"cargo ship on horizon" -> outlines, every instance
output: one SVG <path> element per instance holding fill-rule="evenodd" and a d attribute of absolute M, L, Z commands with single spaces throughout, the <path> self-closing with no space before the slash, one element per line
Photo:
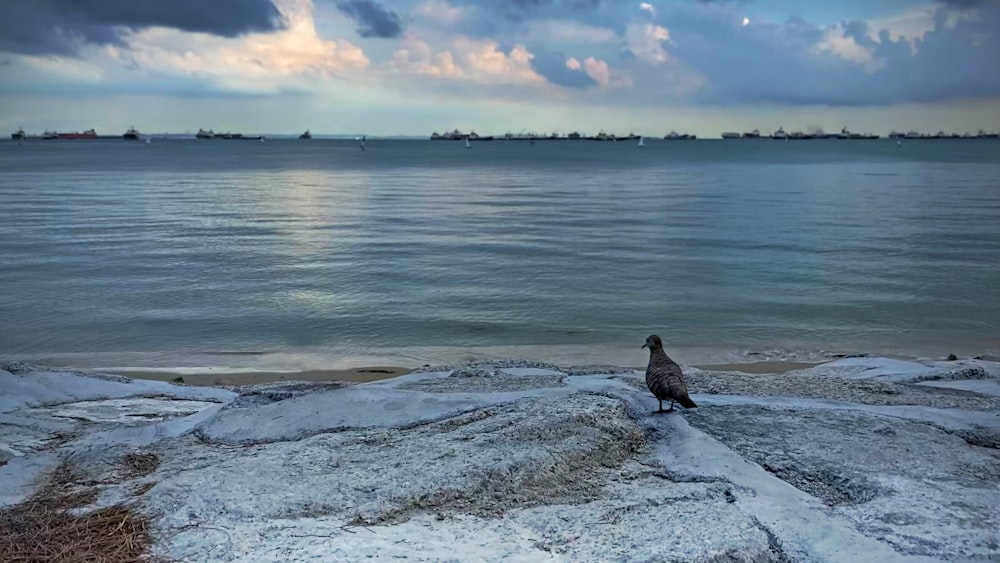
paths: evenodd
<path fill-rule="evenodd" d="M 210 139 L 233 140 L 253 140 L 260 141 L 264 140 L 264 135 L 244 135 L 241 133 L 216 133 L 212 130 L 199 129 L 198 133 L 194 136 L 198 139 Z"/>
<path fill-rule="evenodd" d="M 68 140 L 98 139 L 98 136 L 95 130 L 93 128 L 82 131 L 84 132 L 75 132 L 59 133 L 46 131 L 42 139 L 51 140 L 53 139 Z"/>

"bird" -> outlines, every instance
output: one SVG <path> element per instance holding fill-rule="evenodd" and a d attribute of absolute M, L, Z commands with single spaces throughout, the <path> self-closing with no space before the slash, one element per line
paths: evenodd
<path fill-rule="evenodd" d="M 682 371 L 679 365 L 670 358 L 664 351 L 661 338 L 656 335 L 650 335 L 642 347 L 650 349 L 650 357 L 645 376 L 647 387 L 659 401 L 659 409 L 655 413 L 673 412 L 675 402 L 686 408 L 696 408 L 697 406 L 690 398 L 682 376 Z M 670 407 L 667 411 L 663 409 L 663 400 L 670 400 Z"/>

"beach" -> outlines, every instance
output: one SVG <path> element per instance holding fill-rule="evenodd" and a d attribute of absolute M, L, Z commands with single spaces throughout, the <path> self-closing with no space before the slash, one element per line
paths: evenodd
<path fill-rule="evenodd" d="M 283 372 L 265 371 L 249 371 L 230 373 L 212 373 L 211 371 L 184 376 L 175 372 L 153 371 L 124 371 L 108 370 L 114 374 L 132 378 L 159 381 L 177 381 L 196 386 L 240 386 L 289 381 L 328 382 L 339 381 L 359 383 L 382 380 L 406 374 L 411 370 L 406 368 L 386 366 L 373 366 L 352 369 L 332 370 L 288 371 Z"/>
<path fill-rule="evenodd" d="M 370 366 L 347 369 L 295 371 L 256 371 L 226 372 L 224 367 L 218 373 L 213 370 L 201 370 L 197 373 L 180 375 L 175 371 L 166 371 L 144 370 L 140 371 L 111 369 L 104 372 L 131 378 L 169 382 L 180 382 L 187 385 L 202 386 L 243 386 L 292 381 L 319 382 L 341 382 L 362 383 L 394 378 L 411 372 L 412 368 L 393 366 Z M 811 368 L 820 363 L 775 361 L 762 361 L 758 362 L 700 365 L 692 367 L 704 370 L 747 373 L 752 374 L 780 374 L 790 371 Z"/>
<path fill-rule="evenodd" d="M 376 376 L 363 370 L 295 374 L 256 374 L 234 385 L 183 384 L 5 362 L 0 370 L 0 540 L 0 549 L 30 548 L 20 534 L 56 538 L 64 547 L 78 545 L 186 561 L 400 558 L 417 561 L 464 560 L 894 561 L 975 560 L 1000 556 L 994 524 L 1000 502 L 995 485 L 1000 469 L 1000 363 L 966 358 L 953 361 L 855 357 L 807 365 L 683 366 L 695 408 L 659 415 L 639 369 L 601 365 L 566 367 L 515 359 L 420 367 L 398 376 L 361 383 L 345 378 Z M 246 375 L 219 373 L 208 380 Z"/>

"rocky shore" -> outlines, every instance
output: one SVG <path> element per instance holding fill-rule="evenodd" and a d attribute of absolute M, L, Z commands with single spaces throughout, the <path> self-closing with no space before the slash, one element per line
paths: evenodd
<path fill-rule="evenodd" d="M 7 363 L 0 366 L 0 536 L 24 539 L 24 505 L 57 494 L 77 501 L 52 506 L 82 519 L 122 509 L 143 526 L 143 552 L 170 560 L 201 561 L 405 560 L 410 561 L 957 561 L 1000 559 L 1000 364 L 985 361 L 913 362 L 875 358 L 848 358 L 780 375 L 686 369 L 688 386 L 699 408 L 660 416 L 638 370 L 603 367 L 558 367 L 515 360 L 424 368 L 404 376 L 367 383 L 296 381 L 236 387 L 197 387 Z"/>

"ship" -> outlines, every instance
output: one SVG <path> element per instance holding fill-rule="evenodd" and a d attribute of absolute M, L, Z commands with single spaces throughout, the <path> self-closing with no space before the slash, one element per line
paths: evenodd
<path fill-rule="evenodd" d="M 96 139 L 98 137 L 94 129 L 91 128 L 81 132 L 58 133 L 55 138 L 66 140 Z"/>
<path fill-rule="evenodd" d="M 468 134 L 465 134 L 456 129 L 456 130 L 442 134 L 435 132 L 431 135 L 431 140 L 462 140 L 468 138 Z"/>
<path fill-rule="evenodd" d="M 298 138 L 301 139 L 308 140 L 312 139 L 312 136 L 309 130 L 307 129 L 304 133 L 300 134 Z"/>
<path fill-rule="evenodd" d="M 747 139 L 760 139 L 761 135 L 758 129 L 754 129 L 750 132 L 745 132 L 742 134 L 742 138 Z"/>
<path fill-rule="evenodd" d="M 123 140 L 139 140 L 140 134 L 132 125 L 123 135 Z"/>
<path fill-rule="evenodd" d="M 774 140 L 787 140 L 789 137 L 782 127 L 778 127 L 780 128 L 769 137 Z"/>
<path fill-rule="evenodd" d="M 741 134 L 737 132 L 723 132 L 721 136 L 723 140 L 724 139 L 737 139 L 741 138 Z"/>
<path fill-rule="evenodd" d="M 24 128 L 20 128 L 15 132 L 11 134 L 12 140 L 18 141 L 23 140 L 27 138 L 27 136 L 23 129 Z"/>
<path fill-rule="evenodd" d="M 53 131 L 45 130 L 42 135 L 42 139 L 47 140 L 52 140 L 57 139 L 59 138 L 59 134 L 57 132 Z"/>
<path fill-rule="evenodd" d="M 698 137 L 696 135 L 688 134 L 680 134 L 675 131 L 672 131 L 664 137 L 664 140 L 694 140 Z"/>
<path fill-rule="evenodd" d="M 241 140 L 262 141 L 265 137 L 261 135 L 251 136 L 246 136 L 240 133 L 217 133 L 212 130 L 206 130 L 200 129 L 196 135 L 196 139 L 211 139 L 234 140 Z"/>

